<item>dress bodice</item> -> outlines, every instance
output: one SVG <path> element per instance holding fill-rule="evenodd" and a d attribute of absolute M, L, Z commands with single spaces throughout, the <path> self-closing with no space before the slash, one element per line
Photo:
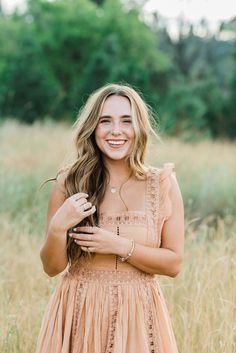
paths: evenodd
<path fill-rule="evenodd" d="M 170 216 L 171 210 L 171 206 L 169 197 L 170 181 L 170 176 L 174 171 L 174 163 L 165 163 L 163 168 L 157 168 L 151 167 L 147 175 L 146 184 L 145 211 L 136 210 L 132 210 L 117 212 L 108 212 L 110 211 L 101 212 L 99 216 L 99 227 L 100 227 L 117 234 L 117 227 L 119 227 L 119 236 L 125 237 L 129 239 L 133 239 L 135 242 L 146 246 L 155 247 L 161 247 L 161 233 L 164 222 Z M 94 268 L 105 268 L 109 267 L 121 270 L 126 269 L 131 270 L 135 268 L 127 262 L 121 262 L 116 255 L 102 254 L 95 254 L 90 265 Z"/>

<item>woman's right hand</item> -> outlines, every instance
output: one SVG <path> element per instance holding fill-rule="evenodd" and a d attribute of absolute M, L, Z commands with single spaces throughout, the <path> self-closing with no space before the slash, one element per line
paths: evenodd
<path fill-rule="evenodd" d="M 88 194 L 79 192 L 67 198 L 51 219 L 50 226 L 58 230 L 62 231 L 66 231 L 81 222 L 85 218 L 91 215 L 96 211 L 96 207 L 87 201 Z"/>

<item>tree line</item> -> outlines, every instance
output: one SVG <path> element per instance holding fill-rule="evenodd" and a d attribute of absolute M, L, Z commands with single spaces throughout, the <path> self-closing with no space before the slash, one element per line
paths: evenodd
<path fill-rule="evenodd" d="M 219 33 L 230 33 L 231 37 L 224 40 L 218 35 L 207 34 L 203 36 L 197 35 L 195 26 L 180 22 L 178 39 L 174 39 L 169 35 L 168 27 L 156 12 L 146 21 L 142 18 L 142 6 L 126 6 L 119 0 L 94 1 L 90 0 L 59 0 L 55 1 L 39 0 L 28 0 L 27 9 L 24 13 L 17 12 L 7 15 L 0 10 L 0 117 L 2 121 L 7 117 L 14 117 L 24 122 L 29 123 L 49 117 L 56 120 L 74 120 L 79 109 L 93 90 L 108 82 L 116 82 L 129 83 L 142 93 L 145 100 L 153 109 L 162 130 L 169 134 L 178 135 L 184 134 L 192 139 L 203 135 L 215 138 L 221 137 L 236 138 L 236 84 L 235 49 L 236 17 L 227 23 L 222 23 Z M 207 23 L 201 23 L 202 28 L 207 30 Z"/>

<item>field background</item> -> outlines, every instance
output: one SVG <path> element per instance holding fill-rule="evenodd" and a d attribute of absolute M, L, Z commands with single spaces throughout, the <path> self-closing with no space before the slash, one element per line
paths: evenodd
<path fill-rule="evenodd" d="M 175 162 L 178 181 L 183 195 L 185 207 L 185 223 L 186 235 L 185 258 L 182 271 L 175 279 L 164 277 L 160 279 L 172 320 L 180 353 L 236 353 L 236 223 L 235 219 L 236 209 L 235 168 L 236 143 L 223 141 L 213 142 L 205 141 L 188 144 L 175 139 L 164 138 L 162 144 L 152 143 L 147 163 L 160 167 L 165 162 Z M 0 213 L 1 234 L 0 253 L 0 353 L 33 353 L 43 313 L 58 278 L 48 278 L 43 272 L 39 257 L 39 250 L 43 240 L 48 196 L 50 189 L 50 182 L 38 192 L 39 185 L 46 179 L 55 176 L 58 169 L 70 156 L 73 141 L 71 128 L 64 124 L 42 123 L 37 122 L 31 126 L 21 125 L 12 120 L 0 125 L 0 190 L 1 194 Z"/>

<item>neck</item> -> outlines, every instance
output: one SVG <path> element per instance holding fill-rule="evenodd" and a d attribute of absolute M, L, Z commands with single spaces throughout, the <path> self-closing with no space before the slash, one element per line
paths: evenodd
<path fill-rule="evenodd" d="M 112 160 L 106 160 L 105 163 L 105 165 L 108 170 L 110 177 L 110 183 L 114 182 L 117 183 L 122 182 L 130 176 L 131 172 L 131 170 L 127 164 L 123 161 L 119 160 L 120 161 Z"/>

